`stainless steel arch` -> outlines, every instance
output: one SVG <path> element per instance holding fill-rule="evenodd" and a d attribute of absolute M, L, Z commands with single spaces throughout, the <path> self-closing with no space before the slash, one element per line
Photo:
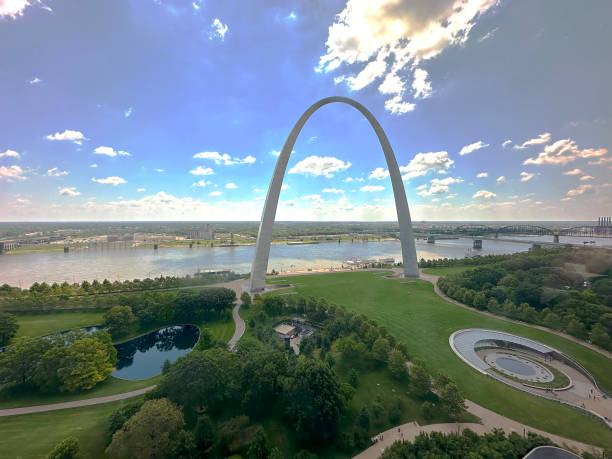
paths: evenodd
<path fill-rule="evenodd" d="M 377 120 L 363 105 L 349 98 L 343 97 L 329 97 L 320 100 L 308 108 L 298 120 L 289 135 L 278 158 L 268 191 L 262 215 L 251 273 L 249 288 L 251 292 L 262 291 L 265 287 L 265 280 L 272 237 L 272 230 L 283 180 L 291 152 L 301 130 L 306 122 L 313 113 L 323 106 L 332 103 L 345 103 L 359 110 L 368 121 L 376 133 L 385 156 L 392 184 L 398 218 L 404 270 L 404 277 L 418 278 L 418 269 L 415 244 L 410 215 L 404 187 L 396 159 L 387 137 Z"/>

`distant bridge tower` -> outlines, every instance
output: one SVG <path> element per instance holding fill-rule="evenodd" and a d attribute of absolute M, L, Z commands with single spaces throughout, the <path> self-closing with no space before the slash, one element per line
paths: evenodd
<path fill-rule="evenodd" d="M 473 244 L 473 249 L 482 249 L 482 239 L 474 239 Z"/>

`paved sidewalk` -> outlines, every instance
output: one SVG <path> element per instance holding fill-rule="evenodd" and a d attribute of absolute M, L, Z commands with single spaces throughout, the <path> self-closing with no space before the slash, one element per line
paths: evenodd
<path fill-rule="evenodd" d="M 124 393 L 107 396 L 60 403 L 33 406 L 0 410 L 0 417 L 12 416 L 50 411 L 94 405 L 107 403 L 127 399 L 141 395 L 155 388 L 156 384 L 148 387 Z"/>
<path fill-rule="evenodd" d="M 397 441 L 412 441 L 421 433 L 441 432 L 446 434 L 459 433 L 468 428 L 480 435 L 490 432 L 495 428 L 501 429 L 508 434 L 515 432 L 521 435 L 531 432 L 548 438 L 558 445 L 567 449 L 577 450 L 581 452 L 601 453 L 601 449 L 597 447 L 535 429 L 505 417 L 474 403 L 466 399 L 467 410 L 481 419 L 482 424 L 474 423 L 456 423 L 434 424 L 422 426 L 415 422 L 411 422 L 388 430 L 378 435 L 380 439 L 366 450 L 356 456 L 357 459 L 374 459 L 379 457 L 385 449 Z"/>

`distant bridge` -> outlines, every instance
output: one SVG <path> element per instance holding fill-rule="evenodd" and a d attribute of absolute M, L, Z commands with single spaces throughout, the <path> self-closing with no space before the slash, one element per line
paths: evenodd
<path fill-rule="evenodd" d="M 492 226 L 477 224 L 465 224 L 446 230 L 440 229 L 430 230 L 429 232 L 440 234 L 463 234 L 473 236 L 493 236 L 497 237 L 500 235 L 535 235 L 540 236 L 551 235 L 557 242 L 559 236 L 590 237 L 591 238 L 612 238 L 612 226 L 594 225 L 587 225 L 557 229 L 547 228 L 542 226 L 527 224 L 517 224 L 501 226 Z"/>

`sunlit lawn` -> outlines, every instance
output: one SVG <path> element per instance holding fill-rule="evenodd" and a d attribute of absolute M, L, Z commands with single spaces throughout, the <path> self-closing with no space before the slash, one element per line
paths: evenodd
<path fill-rule="evenodd" d="M 497 329 L 514 333 L 541 341 L 558 349 L 579 360 L 598 380 L 604 387 L 612 388 L 612 361 L 585 347 L 563 338 L 543 331 L 504 321 L 455 306 L 439 298 L 433 291 L 433 287 L 429 282 L 384 278 L 380 273 L 364 272 L 300 276 L 295 290 L 302 295 L 327 298 L 328 302 L 338 304 L 365 315 L 383 325 L 397 338 L 407 345 L 412 357 L 425 360 L 430 369 L 435 372 L 442 369 L 452 377 L 469 399 L 506 416 L 534 427 L 581 441 L 612 448 L 612 431 L 602 423 L 596 421 L 575 409 L 533 396 L 509 387 L 479 373 L 464 364 L 452 351 L 448 343 L 449 336 L 455 330 L 472 327 Z"/>

